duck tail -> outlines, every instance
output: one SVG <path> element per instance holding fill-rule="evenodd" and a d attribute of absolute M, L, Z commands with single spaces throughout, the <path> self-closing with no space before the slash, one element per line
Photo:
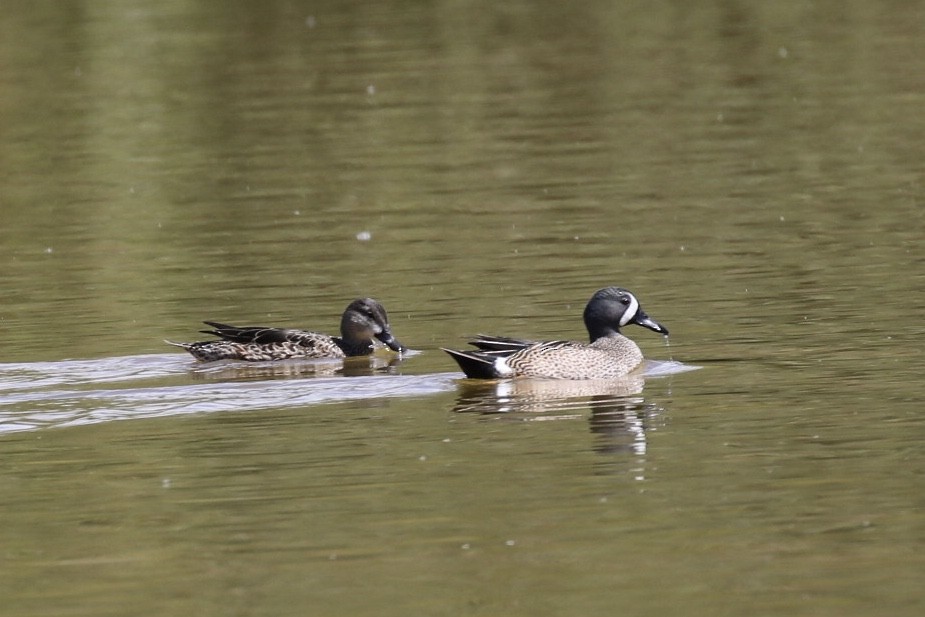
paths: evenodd
<path fill-rule="evenodd" d="M 498 370 L 497 363 L 498 357 L 486 353 L 464 351 L 441 348 L 453 358 L 468 378 L 479 379 L 496 379 L 502 377 Z"/>

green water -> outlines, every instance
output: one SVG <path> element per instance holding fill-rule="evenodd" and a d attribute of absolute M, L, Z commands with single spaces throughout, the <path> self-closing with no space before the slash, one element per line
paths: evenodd
<path fill-rule="evenodd" d="M 5 3 L 0 28 L 0 443 L 6 464 L 0 475 L 0 615 L 872 615 L 920 615 L 925 608 L 922 301 L 925 278 L 922 164 L 925 154 L 925 11 L 915 2 L 555 3 L 164 2 Z M 650 316 L 671 329 L 670 346 L 646 329 L 626 329 L 650 358 L 704 367 L 603 391 L 467 385 L 440 346 L 457 346 L 477 332 L 537 338 L 584 338 L 580 312 L 594 290 L 613 283 L 632 289 Z M 349 300 L 368 294 L 384 302 L 398 340 L 420 352 L 398 362 L 337 368 L 199 366 L 162 340 L 196 340 L 202 319 L 334 331 Z"/>

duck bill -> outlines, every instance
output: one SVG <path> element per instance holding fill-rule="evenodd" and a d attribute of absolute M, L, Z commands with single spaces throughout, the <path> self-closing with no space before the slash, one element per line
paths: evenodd
<path fill-rule="evenodd" d="M 667 328 L 652 319 L 640 309 L 633 320 L 633 323 L 649 329 L 656 332 L 667 336 L 669 333 Z"/>
<path fill-rule="evenodd" d="M 390 349 L 397 352 L 401 352 L 407 349 L 392 335 L 390 331 L 385 330 L 380 333 L 375 335 L 377 339 L 387 346 Z"/>

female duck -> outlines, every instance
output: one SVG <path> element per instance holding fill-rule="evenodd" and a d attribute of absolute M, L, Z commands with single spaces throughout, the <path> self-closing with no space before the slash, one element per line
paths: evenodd
<path fill-rule="evenodd" d="M 260 327 L 237 327 L 210 321 L 203 322 L 215 329 L 201 332 L 218 336 L 220 340 L 189 343 L 165 342 L 184 348 L 200 361 L 230 360 L 263 361 L 299 358 L 313 359 L 328 358 L 341 358 L 371 354 L 375 347 L 374 337 L 393 351 L 401 352 L 407 350 L 393 337 L 385 309 L 379 302 L 371 298 L 363 298 L 352 301 L 341 317 L 341 337 L 303 330 Z"/>

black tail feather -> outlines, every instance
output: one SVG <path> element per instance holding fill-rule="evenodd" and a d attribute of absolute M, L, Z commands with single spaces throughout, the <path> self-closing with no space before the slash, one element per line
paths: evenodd
<path fill-rule="evenodd" d="M 217 329 L 237 329 L 233 326 L 213 321 L 204 321 L 202 322 Z"/>
<path fill-rule="evenodd" d="M 440 348 L 454 359 L 468 378 L 481 379 L 496 379 L 500 377 L 495 367 L 496 356 L 489 355 L 482 352 L 474 352 L 454 350 Z"/>
<path fill-rule="evenodd" d="M 241 330 L 242 329 L 234 326 L 213 321 L 204 321 L 204 323 L 216 329 L 212 330 L 200 330 L 199 333 L 207 334 L 224 338 L 230 334 Z M 225 340 L 231 340 L 230 338 Z"/>
<path fill-rule="evenodd" d="M 212 321 L 204 321 L 203 323 L 214 327 L 214 330 L 201 330 L 202 333 L 217 336 L 227 341 L 245 344 L 266 344 L 283 343 L 289 341 L 290 333 L 297 332 L 292 330 L 259 326 L 249 326 L 239 327 Z"/>
<path fill-rule="evenodd" d="M 524 348 L 532 344 L 532 341 L 528 341 L 506 337 L 493 336 L 489 335 L 480 334 L 468 342 L 482 351 L 504 351 L 513 352 Z"/>

